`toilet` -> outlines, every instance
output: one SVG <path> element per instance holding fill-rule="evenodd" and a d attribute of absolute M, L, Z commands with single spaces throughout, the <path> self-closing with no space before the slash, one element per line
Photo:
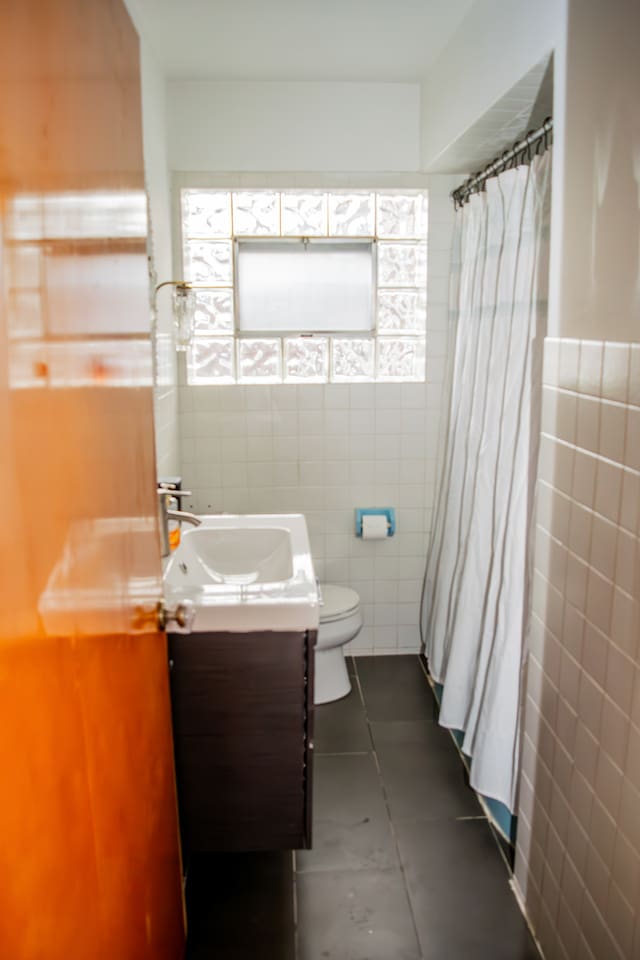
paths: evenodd
<path fill-rule="evenodd" d="M 331 584 L 323 584 L 320 590 L 321 599 L 319 628 L 315 656 L 314 704 L 319 705 L 342 698 L 350 692 L 351 686 L 344 655 L 343 646 L 357 636 L 363 624 L 359 595 L 354 590 L 347 587 Z"/>

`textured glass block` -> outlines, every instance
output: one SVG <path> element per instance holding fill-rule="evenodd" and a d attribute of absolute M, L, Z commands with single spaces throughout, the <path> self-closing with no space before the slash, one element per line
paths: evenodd
<path fill-rule="evenodd" d="M 423 338 L 397 338 L 380 337 L 377 341 L 377 380 L 424 380 L 425 372 L 425 342 Z"/>
<path fill-rule="evenodd" d="M 425 330 L 426 316 L 426 290 L 393 290 L 385 289 L 378 291 L 377 329 L 381 332 L 421 332 Z"/>
<path fill-rule="evenodd" d="M 184 258 L 185 279 L 191 282 L 215 285 L 220 284 L 224 285 L 232 283 L 232 245 L 230 241 L 189 241 L 185 243 Z"/>
<path fill-rule="evenodd" d="M 285 338 L 284 348 L 285 380 L 299 382 L 327 382 L 328 376 L 329 342 L 327 338 L 305 337 Z"/>
<path fill-rule="evenodd" d="M 281 361 L 281 339 L 240 339 L 238 343 L 238 356 L 239 380 L 243 382 L 280 382 L 282 378 Z"/>
<path fill-rule="evenodd" d="M 375 228 L 374 223 L 374 204 L 375 194 L 371 193 L 357 194 L 329 194 L 329 232 L 331 236 L 373 236 Z"/>
<path fill-rule="evenodd" d="M 373 380 L 374 363 L 375 339 L 358 339 L 332 338 L 332 347 L 331 379 L 335 381 L 354 380 Z"/>
<path fill-rule="evenodd" d="M 183 236 L 188 237 L 231 237 L 231 196 L 229 192 L 219 191 L 182 190 L 182 214 Z"/>
<path fill-rule="evenodd" d="M 235 235 L 250 236 L 257 236 L 264 235 L 277 236 L 280 232 L 279 197 L 278 193 L 263 191 L 247 192 L 233 192 L 233 230 Z"/>
<path fill-rule="evenodd" d="M 70 341 L 45 344 L 40 343 L 40 356 L 35 349 L 31 366 L 34 387 L 42 381 L 55 388 L 98 387 L 125 387 L 146 385 L 151 386 L 153 382 L 153 362 L 148 340 L 132 340 L 127 340 L 127 348 L 124 352 L 120 343 L 108 340 Z M 19 346 L 26 347 L 26 343 Z"/>
<path fill-rule="evenodd" d="M 404 195 L 378 194 L 376 199 L 377 203 L 377 236 L 383 238 L 421 238 L 426 236 L 427 230 L 427 210 L 426 197 L 422 195 Z"/>
<path fill-rule="evenodd" d="M 9 344 L 8 355 L 8 374 L 9 384 L 12 389 L 42 387 L 46 387 L 49 382 L 50 365 L 49 360 L 49 346 L 43 342 L 32 343 L 26 342 L 17 342 Z"/>
<path fill-rule="evenodd" d="M 327 197 L 325 193 L 281 193 L 282 234 L 288 236 L 326 236 L 328 227 L 327 218 Z"/>
<path fill-rule="evenodd" d="M 41 296 L 39 290 L 13 290 L 9 292 L 8 303 L 9 337 L 13 339 L 24 339 L 44 336 L 43 310 Z"/>
<path fill-rule="evenodd" d="M 24 244 L 17 244 L 6 248 L 6 253 L 12 285 L 17 288 L 38 288 L 41 284 L 41 269 L 43 262 L 42 250 L 38 247 Z"/>
<path fill-rule="evenodd" d="M 389 243 L 379 242 L 378 247 L 378 287 L 423 287 L 426 283 L 426 243 Z"/>
<path fill-rule="evenodd" d="M 196 338 L 193 342 L 188 354 L 188 362 L 187 367 L 189 384 L 208 383 L 234 382 L 234 338 Z"/>
<path fill-rule="evenodd" d="M 232 334 L 234 330 L 233 291 L 229 290 L 199 290 L 193 291 L 195 300 L 194 321 L 194 331 L 196 336 L 205 336 L 221 334 Z"/>

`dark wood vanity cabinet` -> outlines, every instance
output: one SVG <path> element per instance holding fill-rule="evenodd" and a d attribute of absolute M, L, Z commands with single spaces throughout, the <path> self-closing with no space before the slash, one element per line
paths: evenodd
<path fill-rule="evenodd" d="M 174 741 L 181 833 L 184 853 L 308 848 L 311 844 L 312 765 L 313 750 L 313 651 L 317 632 L 264 632 L 247 633 L 211 633 L 169 634 Z"/>

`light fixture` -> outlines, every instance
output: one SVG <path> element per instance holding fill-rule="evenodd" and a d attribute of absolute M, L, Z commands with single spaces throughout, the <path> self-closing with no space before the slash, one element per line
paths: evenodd
<path fill-rule="evenodd" d="M 196 298 L 195 293 L 196 285 L 183 281 L 164 281 L 155 287 L 153 300 L 154 314 L 157 308 L 157 295 L 162 288 L 169 286 L 173 287 L 172 301 L 173 305 L 174 333 L 175 346 L 177 351 L 186 351 L 193 339 L 195 322 Z"/>

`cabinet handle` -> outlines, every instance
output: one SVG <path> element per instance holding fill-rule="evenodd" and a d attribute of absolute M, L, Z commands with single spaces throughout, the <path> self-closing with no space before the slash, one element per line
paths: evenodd
<path fill-rule="evenodd" d="M 195 609 L 191 601 L 187 600 L 169 607 L 164 601 L 159 601 L 152 606 L 137 606 L 133 612 L 132 623 L 133 630 L 147 632 L 157 630 L 164 631 L 171 622 L 175 622 L 180 627 L 190 629 L 195 615 Z"/>

